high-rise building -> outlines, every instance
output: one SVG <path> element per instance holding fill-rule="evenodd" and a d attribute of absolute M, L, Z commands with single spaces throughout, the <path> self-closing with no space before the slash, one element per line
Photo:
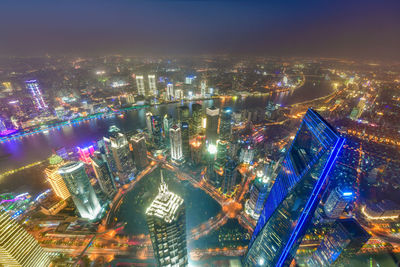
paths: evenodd
<path fill-rule="evenodd" d="M 235 191 L 235 187 L 237 183 L 237 180 L 238 172 L 236 168 L 237 166 L 236 162 L 231 159 L 229 159 L 226 163 L 224 167 L 224 175 L 223 173 L 224 178 L 222 184 L 222 193 L 227 195 L 231 195 Z"/>
<path fill-rule="evenodd" d="M 202 80 L 200 85 L 201 89 L 201 96 L 203 99 L 206 95 L 207 89 L 207 82 L 206 80 Z"/>
<path fill-rule="evenodd" d="M 245 266 L 288 266 L 291 262 L 318 206 L 328 181 L 328 176 L 345 141 L 321 116 L 309 108 L 294 139 L 281 165 L 280 170 L 268 196 L 261 214 L 253 233 L 244 261 Z"/>
<path fill-rule="evenodd" d="M 91 164 L 91 155 L 92 157 L 95 151 L 95 150 L 93 145 L 91 145 L 86 147 L 80 148 L 82 147 L 77 147 L 79 158 L 79 160 L 87 164 Z"/>
<path fill-rule="evenodd" d="M 146 126 L 149 134 L 152 134 L 152 128 L 153 130 L 152 123 L 151 117 L 154 115 L 150 112 L 146 112 Z"/>
<path fill-rule="evenodd" d="M 345 189 L 344 190 L 338 187 L 337 187 L 331 191 L 328 197 L 324 206 L 324 210 L 326 215 L 330 218 L 339 218 L 350 201 L 351 202 L 354 198 L 354 194 L 352 191 Z"/>
<path fill-rule="evenodd" d="M 183 99 L 184 97 L 184 95 L 182 89 L 176 89 L 174 93 L 175 93 L 174 99 L 176 100 Z"/>
<path fill-rule="evenodd" d="M 166 114 L 164 115 L 163 124 L 163 132 L 165 136 L 165 140 L 166 138 L 168 145 L 169 143 L 169 131 L 172 126 L 173 122 L 173 118 L 170 115 Z"/>
<path fill-rule="evenodd" d="M 192 106 L 192 114 L 189 124 L 190 122 L 190 137 L 192 137 L 196 135 L 201 133 L 203 129 L 202 126 L 202 118 L 203 120 L 202 111 L 202 107 L 200 104 L 196 103 L 195 102 Z"/>
<path fill-rule="evenodd" d="M 158 194 L 146 211 L 146 217 L 154 253 L 158 266 L 188 266 L 188 261 L 186 239 L 186 223 L 184 201 L 181 197 L 169 191 L 167 185 L 164 181 L 161 172 L 161 182 Z"/>
<path fill-rule="evenodd" d="M 217 147 L 216 158 L 214 165 L 214 168 L 217 173 L 220 173 L 221 177 L 222 176 L 224 172 L 224 168 L 228 158 L 227 157 L 229 143 L 228 142 L 223 140 L 219 140 L 217 143 Z"/>
<path fill-rule="evenodd" d="M 259 217 L 264 207 L 264 204 L 268 194 L 269 182 L 270 182 L 269 177 L 266 176 L 262 173 L 259 174 L 257 173 L 256 177 L 252 186 L 250 190 L 250 196 L 248 201 L 247 201 L 245 205 L 245 209 L 246 213 L 250 215 L 253 219 L 258 220 Z"/>
<path fill-rule="evenodd" d="M 158 115 L 153 115 L 152 117 L 151 115 L 152 132 L 153 140 L 155 145 L 158 147 L 162 144 L 162 124 L 161 117 Z"/>
<path fill-rule="evenodd" d="M 219 134 L 219 138 L 222 140 L 230 140 L 231 136 L 231 132 L 232 112 L 232 108 L 228 107 L 226 107 L 222 109 L 220 117 Z"/>
<path fill-rule="evenodd" d="M 173 83 L 168 83 L 167 86 L 167 100 L 171 101 L 174 100 L 175 96 L 174 87 Z"/>
<path fill-rule="evenodd" d="M 190 144 L 191 152 L 191 158 L 193 163 L 195 164 L 199 164 L 201 163 L 203 158 L 203 154 L 205 142 L 204 136 L 197 136 L 196 138 L 192 139 Z"/>
<path fill-rule="evenodd" d="M 143 169 L 148 165 L 147 150 L 145 137 L 143 135 L 137 134 L 139 135 L 132 136 L 130 140 L 131 148 L 132 151 L 134 156 L 134 160 L 137 168 L 139 169 Z"/>
<path fill-rule="evenodd" d="M 58 172 L 62 176 L 69 191 L 72 197 L 74 203 L 79 212 L 81 217 L 87 219 L 93 220 L 97 218 L 101 211 L 101 207 L 99 201 L 91 184 L 88 176 L 85 171 L 85 166 L 83 162 L 71 162 L 66 164 L 59 168 Z"/>
<path fill-rule="evenodd" d="M 97 151 L 96 151 L 91 159 L 91 163 L 96 177 L 102 190 L 107 196 L 111 200 L 117 192 L 117 190 L 112 173 L 111 169 L 108 163 L 106 155 Z"/>
<path fill-rule="evenodd" d="M 31 96 L 32 96 L 35 107 L 38 110 L 46 110 L 48 107 L 43 98 L 43 96 L 37 80 L 29 80 L 25 82 L 26 84 L 27 89 L 30 91 Z"/>
<path fill-rule="evenodd" d="M 349 219 L 337 220 L 333 228 L 325 237 L 322 242 L 307 262 L 307 266 L 312 267 L 321 267 L 330 266 L 335 263 L 339 263 L 343 260 L 359 251 L 365 243 L 369 240 L 370 236 L 361 226 L 357 221 L 351 218 Z"/>
<path fill-rule="evenodd" d="M 54 193 L 59 197 L 64 200 L 70 197 L 71 196 L 65 183 L 63 179 L 59 173 L 58 174 L 58 170 L 64 163 L 64 159 L 57 155 L 54 155 L 49 158 L 49 165 L 44 171 Z"/>
<path fill-rule="evenodd" d="M 143 75 L 137 75 L 136 78 L 136 84 L 138 92 L 137 93 L 142 96 L 146 96 L 145 86 L 144 83 L 144 79 Z"/>
<path fill-rule="evenodd" d="M 249 145 L 248 146 L 242 147 L 240 152 L 240 156 L 239 158 L 242 163 L 248 164 L 252 162 L 254 157 L 254 152 L 255 152 L 253 147 Z"/>
<path fill-rule="evenodd" d="M 188 122 L 181 121 L 183 122 L 179 123 L 181 124 L 181 130 L 182 148 L 182 153 L 185 159 L 191 158 L 190 157 L 190 145 L 189 130 L 189 126 Z"/>
<path fill-rule="evenodd" d="M 22 227 L 18 222 L 11 218 L 5 210 L 0 209 L 0 266 L 12 266 L 35 267 L 47 267 L 50 263 L 50 257 L 40 246 L 37 240 Z"/>
<path fill-rule="evenodd" d="M 207 120 L 206 123 L 206 137 L 209 145 L 210 144 L 216 145 L 216 142 L 218 138 L 218 129 L 219 113 L 219 109 L 214 106 L 211 107 L 206 109 L 206 116 Z"/>
<path fill-rule="evenodd" d="M 175 162 L 179 163 L 183 161 L 182 143 L 181 130 L 179 126 L 177 125 L 173 125 L 170 130 L 170 139 L 171 155 L 171 159 Z"/>
<path fill-rule="evenodd" d="M 158 92 L 156 84 L 156 76 L 154 74 L 150 74 L 148 75 L 149 89 L 150 93 L 154 96 L 157 96 L 158 94 Z"/>
<path fill-rule="evenodd" d="M 133 163 L 129 148 L 129 145 L 126 137 L 123 133 L 119 132 L 114 135 L 108 138 L 104 137 L 104 139 L 111 151 L 116 170 L 121 179 L 124 180 L 132 173 L 133 169 Z"/>

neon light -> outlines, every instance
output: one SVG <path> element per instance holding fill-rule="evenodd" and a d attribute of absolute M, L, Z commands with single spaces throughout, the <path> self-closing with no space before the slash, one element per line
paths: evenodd
<path fill-rule="evenodd" d="M 346 196 L 351 196 L 354 194 L 351 192 L 345 192 L 341 195 Z"/>

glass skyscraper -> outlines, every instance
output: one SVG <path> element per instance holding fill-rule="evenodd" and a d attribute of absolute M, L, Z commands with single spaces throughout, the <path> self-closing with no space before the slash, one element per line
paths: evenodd
<path fill-rule="evenodd" d="M 157 196 L 146 211 L 146 217 L 154 253 L 158 266 L 188 266 L 188 261 L 186 239 L 186 224 L 184 200 L 179 196 L 169 191 L 167 185 L 164 181 L 161 172 L 161 182 Z"/>
<path fill-rule="evenodd" d="M 244 266 L 288 266 L 291 262 L 303 237 L 317 206 L 320 201 L 332 167 L 345 141 L 322 117 L 310 108 L 305 115 L 295 138 L 286 155 L 271 191 L 266 201 L 250 242 L 244 261 Z"/>
<path fill-rule="evenodd" d="M 355 219 L 345 219 L 343 220 L 337 220 L 332 230 L 327 234 L 322 242 L 307 262 L 307 266 L 312 267 L 319 267 L 330 266 L 334 263 L 338 263 L 347 257 L 353 255 L 369 240 L 370 236 Z"/>
<path fill-rule="evenodd" d="M 232 114 L 232 108 L 228 107 L 226 107 L 222 109 L 220 117 L 219 134 L 221 140 L 230 140 L 231 136 L 231 128 Z"/>
<path fill-rule="evenodd" d="M 88 176 L 85 171 L 84 162 L 71 162 L 66 164 L 59 168 L 58 172 L 62 176 L 69 191 L 72 197 L 74 203 L 80 214 L 82 218 L 90 219 L 91 220 L 96 219 L 101 211 L 101 207 L 99 201 L 91 184 Z"/>

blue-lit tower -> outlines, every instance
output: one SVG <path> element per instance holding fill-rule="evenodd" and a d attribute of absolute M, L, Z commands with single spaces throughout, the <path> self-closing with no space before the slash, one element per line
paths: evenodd
<path fill-rule="evenodd" d="M 26 86 L 30 93 L 33 99 L 34 104 L 36 109 L 39 110 L 46 110 L 48 107 L 45 102 L 40 88 L 38 83 L 37 80 L 29 80 L 25 82 L 26 84 Z"/>
<path fill-rule="evenodd" d="M 307 262 L 307 267 L 321 267 L 330 266 L 334 263 L 338 263 L 349 256 L 353 255 L 369 240 L 370 236 L 355 219 L 345 219 L 336 221 L 332 231 L 327 234 L 322 242 Z"/>
<path fill-rule="evenodd" d="M 331 191 L 324 206 L 324 210 L 326 215 L 330 218 L 339 218 L 343 211 L 346 207 L 354 198 L 354 194 L 351 190 L 343 189 L 339 188 L 341 187 L 336 187 L 335 189 Z"/>
<path fill-rule="evenodd" d="M 289 266 L 308 227 L 327 184 L 328 176 L 345 141 L 322 117 L 310 108 L 306 114 L 294 139 L 282 163 L 276 179 L 266 201 L 262 212 L 255 228 L 244 259 L 244 266 Z"/>

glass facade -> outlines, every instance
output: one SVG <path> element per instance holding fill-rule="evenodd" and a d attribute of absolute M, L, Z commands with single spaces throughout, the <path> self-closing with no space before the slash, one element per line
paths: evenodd
<path fill-rule="evenodd" d="M 253 234 L 244 262 L 245 266 L 289 266 L 319 202 L 327 181 L 329 172 L 334 164 L 337 156 L 343 146 L 344 140 L 336 131 L 313 110 L 309 109 L 306 114 L 282 164 L 280 170 L 262 211 Z"/>

